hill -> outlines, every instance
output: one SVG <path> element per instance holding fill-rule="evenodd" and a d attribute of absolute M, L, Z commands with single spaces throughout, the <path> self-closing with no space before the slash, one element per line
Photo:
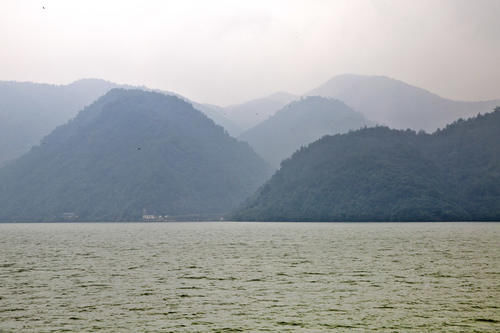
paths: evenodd
<path fill-rule="evenodd" d="M 281 161 L 303 146 L 309 144 L 327 134 L 343 133 L 353 129 L 357 129 L 369 124 L 360 113 L 354 111 L 343 103 L 337 100 L 318 97 L 308 97 L 288 104 L 271 117 L 242 134 L 239 138 L 249 143 L 254 149 L 258 153 L 272 165 L 278 169 Z"/>
<path fill-rule="evenodd" d="M 28 153 L 0 169 L 0 220 L 11 221 L 59 220 L 64 212 L 76 213 L 82 220 L 99 221 L 136 220 L 142 216 L 143 209 L 154 214 L 169 215 L 200 214 L 222 214 L 232 209 L 256 189 L 269 175 L 270 167 L 245 143 L 237 141 L 190 104 L 174 96 L 138 90 L 114 89 L 80 112 L 75 119 L 56 129 Z"/>
<path fill-rule="evenodd" d="M 51 132 L 55 127 L 64 123 L 75 116 L 78 111 L 118 85 L 107 81 L 94 79 L 83 79 L 68 85 L 56 85 L 21 82 L 0 81 L 0 165 L 7 161 L 18 157 L 29 150 L 34 145 L 39 143 L 40 139 Z"/>
<path fill-rule="evenodd" d="M 195 102 L 190 101 L 184 98 L 184 99 L 192 104 L 195 109 L 202 111 L 205 115 L 211 119 L 217 124 L 223 127 L 231 136 L 236 137 L 242 132 L 241 128 L 228 117 L 224 109 L 224 108 L 215 105 L 207 104 L 203 104 Z"/>
<path fill-rule="evenodd" d="M 500 104 L 500 100 L 473 102 L 455 101 L 446 99 L 420 88 L 383 76 L 366 76 L 349 74 L 337 76 L 315 89 L 306 94 L 335 98 L 341 100 L 355 110 L 360 112 L 368 119 L 380 124 L 399 129 L 405 129 L 424 130 L 430 133 L 460 118 L 466 118 L 491 111 Z"/>
<path fill-rule="evenodd" d="M 26 82 L 0 81 L 0 165 L 16 158 L 29 151 L 32 146 L 39 144 L 41 139 L 58 126 L 63 124 L 74 117 L 81 109 L 90 104 L 113 88 L 132 88 L 146 90 L 151 90 L 145 87 L 134 87 L 127 85 L 122 85 L 99 79 L 82 79 L 67 85 L 56 85 Z M 224 115 L 225 111 L 221 108 L 216 106 L 194 102 L 184 97 L 169 91 L 160 91 L 167 95 L 173 95 L 185 100 L 204 113 L 216 123 L 222 126 L 233 136 L 241 133 L 241 129 Z"/>
<path fill-rule="evenodd" d="M 460 120 L 431 135 L 410 131 L 392 130 L 385 127 L 368 128 L 342 135 L 326 136 L 294 154 L 292 158 L 283 162 L 282 167 L 265 185 L 234 214 L 234 218 L 239 220 L 346 221 L 427 221 L 500 220 L 500 125 L 500 107 L 495 112 L 467 120 Z"/>
<path fill-rule="evenodd" d="M 228 118 L 242 130 L 236 134 L 241 134 L 241 132 L 250 128 L 265 120 L 274 114 L 283 107 L 294 100 L 298 99 L 299 97 L 285 92 L 279 92 L 265 97 L 252 100 L 241 104 L 228 106 L 224 108 L 224 115 Z"/>

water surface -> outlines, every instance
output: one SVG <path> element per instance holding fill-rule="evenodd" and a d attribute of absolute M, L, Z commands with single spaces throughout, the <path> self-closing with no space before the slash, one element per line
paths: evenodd
<path fill-rule="evenodd" d="M 322 330 L 404 332 L 440 331 L 453 332 L 500 332 L 500 223 L 220 223 L 207 223 L 0 224 L 0 331 L 170 331 L 174 332 L 289 331 L 317 332 Z"/>

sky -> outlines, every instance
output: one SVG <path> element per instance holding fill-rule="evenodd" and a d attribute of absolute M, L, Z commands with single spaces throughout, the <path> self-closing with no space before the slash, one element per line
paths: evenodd
<path fill-rule="evenodd" d="M 139 85 L 176 92 L 198 102 L 226 105 L 238 103 L 280 91 L 303 94 L 337 75 L 348 73 L 389 76 L 426 89 L 445 97 L 460 100 L 500 99 L 500 0 L 328 0 L 279 1 L 275 0 L 228 1 L 218 0 L 203 1 L 103 0 L 2 0 L 0 14 L 0 80 L 28 81 L 66 84 L 81 78 L 100 78 L 120 83 Z"/>

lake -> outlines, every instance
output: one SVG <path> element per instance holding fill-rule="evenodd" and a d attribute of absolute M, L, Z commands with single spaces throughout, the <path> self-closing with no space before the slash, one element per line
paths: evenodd
<path fill-rule="evenodd" d="M 113 331 L 215 332 L 256 331 L 283 332 L 353 331 L 410 332 L 435 331 L 458 332 L 500 332 L 500 223 L 274 223 L 188 222 L 184 223 L 100 223 L 0 224 L 0 331 Z"/>

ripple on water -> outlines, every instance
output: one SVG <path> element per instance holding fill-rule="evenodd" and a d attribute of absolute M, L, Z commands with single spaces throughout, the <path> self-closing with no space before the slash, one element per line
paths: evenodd
<path fill-rule="evenodd" d="M 280 332 L 285 331 L 441 331 L 458 332 L 467 331 L 500 332 L 500 258 L 500 224 L 488 223 L 337 224 L 295 223 L 193 223 L 131 224 L 0 224 L 0 331 L 210 331 L 215 332 L 260 331 Z"/>

